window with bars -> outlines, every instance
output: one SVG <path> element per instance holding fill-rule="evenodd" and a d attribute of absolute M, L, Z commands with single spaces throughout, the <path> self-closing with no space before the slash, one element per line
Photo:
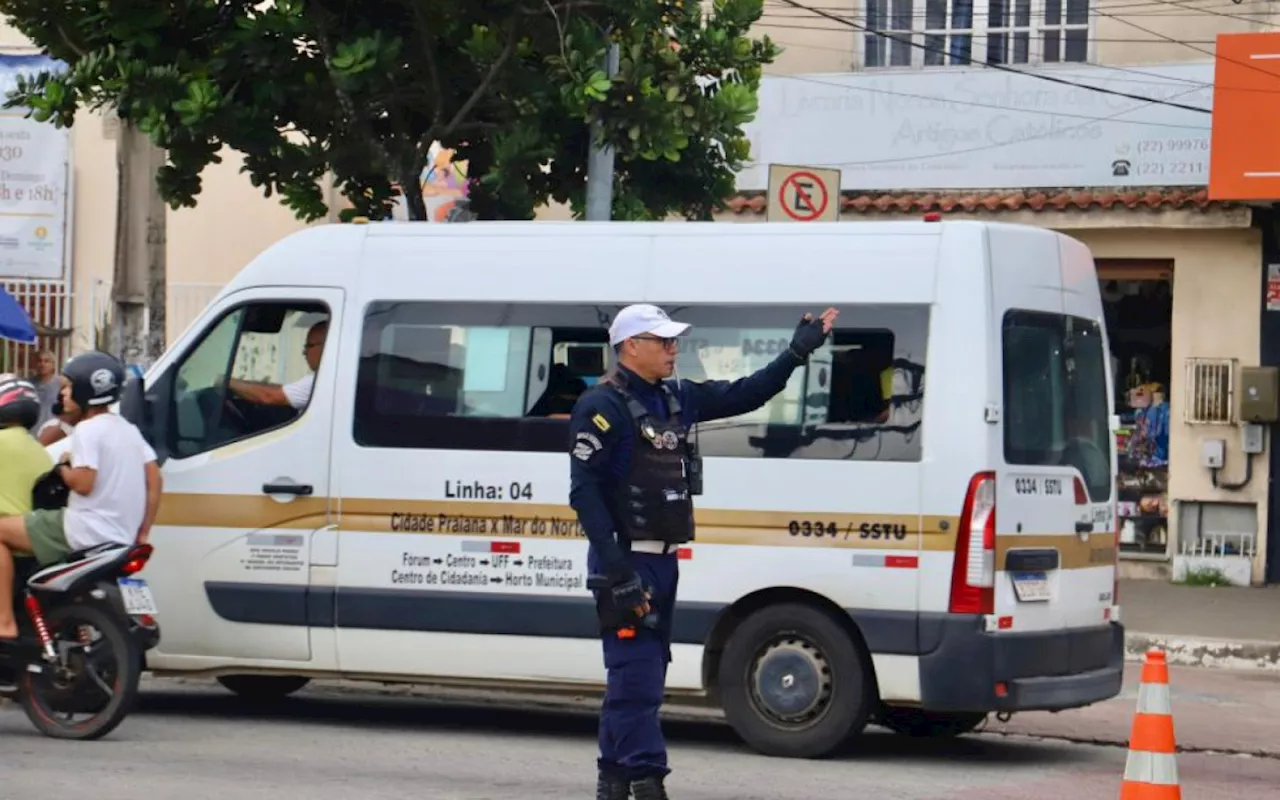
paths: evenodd
<path fill-rule="evenodd" d="M 866 26 L 869 30 L 863 34 L 862 65 L 866 68 L 960 66 L 973 63 L 1016 64 L 1089 61 L 1090 0 L 866 0 Z"/>

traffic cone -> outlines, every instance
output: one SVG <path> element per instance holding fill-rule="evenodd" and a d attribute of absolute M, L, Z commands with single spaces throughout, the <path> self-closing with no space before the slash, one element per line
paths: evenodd
<path fill-rule="evenodd" d="M 1136 713 L 1133 721 L 1124 776 L 1120 796 L 1120 800 L 1181 800 L 1181 796 L 1175 756 L 1176 749 L 1167 664 L 1164 652 L 1153 648 L 1147 652 L 1141 675 Z"/>

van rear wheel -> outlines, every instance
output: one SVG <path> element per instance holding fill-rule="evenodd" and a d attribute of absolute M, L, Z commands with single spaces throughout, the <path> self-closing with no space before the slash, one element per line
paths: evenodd
<path fill-rule="evenodd" d="M 872 704 L 864 655 L 847 632 L 827 613 L 812 606 L 792 603 L 767 607 L 747 617 L 730 636 L 721 658 L 718 677 L 723 709 L 730 725 L 749 746 L 765 755 L 796 758 L 820 758 L 831 754 L 865 727 Z"/>
<path fill-rule="evenodd" d="M 913 708 L 901 708 L 885 707 L 881 713 L 878 721 L 881 725 L 898 734 L 918 738 L 951 738 L 972 732 L 987 719 L 988 714 L 981 712 L 928 712 Z"/>
<path fill-rule="evenodd" d="M 220 684 L 240 697 L 250 700 L 263 702 L 278 701 L 302 689 L 310 682 L 309 678 L 301 676 L 253 675 L 228 675 L 220 676 L 216 679 Z"/>

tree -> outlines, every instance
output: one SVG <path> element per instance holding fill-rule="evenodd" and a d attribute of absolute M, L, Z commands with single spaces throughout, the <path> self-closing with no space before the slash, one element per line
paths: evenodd
<path fill-rule="evenodd" d="M 113 109 L 168 153 L 157 177 L 160 193 L 172 208 L 196 206 L 202 171 L 225 146 L 242 153 L 250 180 L 309 222 L 327 215 L 321 181 L 329 170 L 356 213 L 379 219 L 389 214 L 399 186 L 416 187 L 433 141 L 470 162 L 470 210 L 481 219 L 528 219 L 548 199 L 569 203 L 580 214 L 584 204 L 589 125 L 598 118 L 615 152 L 614 218 L 708 218 L 730 194 L 750 149 L 741 127 L 754 117 L 761 71 L 779 52 L 768 39 L 749 39 L 749 27 L 761 16 L 763 0 L 718 0 L 705 16 L 698 0 L 372 0 L 357 4 L 319 0 L 177 0 L 152 6 L 120 0 L 0 0 L 0 9 L 20 31 L 70 68 L 63 74 L 41 74 L 21 82 L 6 106 L 27 108 L 35 118 L 70 127 L 81 108 Z M 620 68 L 612 81 L 602 69 L 608 40 L 620 45 Z M 419 191 L 405 194 L 412 220 L 427 218 Z"/>

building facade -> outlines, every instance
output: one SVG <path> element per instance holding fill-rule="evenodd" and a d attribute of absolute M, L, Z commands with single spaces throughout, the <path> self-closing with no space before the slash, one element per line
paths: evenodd
<path fill-rule="evenodd" d="M 1169 3 L 1132 0 L 824 0 L 823 5 L 769 0 L 758 33 L 768 33 L 785 51 L 767 72 L 759 116 L 751 126 L 753 165 L 742 173 L 725 221 L 763 219 L 772 203 L 787 203 L 785 192 L 769 191 L 768 166 L 780 164 L 839 171 L 839 185 L 829 192 L 842 220 L 911 219 L 933 212 L 946 218 L 999 220 L 1053 228 L 1085 242 L 1095 254 L 1111 342 L 1120 466 L 1119 538 L 1123 576 L 1184 579 L 1190 573 L 1219 572 L 1235 584 L 1258 584 L 1268 579 L 1270 457 L 1243 453 L 1236 407 L 1240 369 L 1261 364 L 1264 223 L 1258 211 L 1246 204 L 1209 201 L 1208 193 L 1210 114 L 1213 102 L 1215 34 L 1277 28 L 1265 3 Z M 1202 442 L 1224 439 L 1226 457 L 1219 471 L 1202 466 Z"/>

